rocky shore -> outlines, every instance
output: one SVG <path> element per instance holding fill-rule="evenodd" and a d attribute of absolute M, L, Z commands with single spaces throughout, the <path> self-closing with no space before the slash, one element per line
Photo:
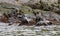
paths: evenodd
<path fill-rule="evenodd" d="M 60 3 L 58 3 L 58 0 L 0 0 L 0 36 L 60 36 Z"/>
<path fill-rule="evenodd" d="M 42 25 L 43 24 L 43 25 L 50 25 L 50 24 L 60 24 L 60 15 L 54 12 L 58 12 L 60 9 L 57 7 L 59 5 L 55 6 L 54 4 L 52 4 L 50 6 L 42 2 L 41 0 L 39 3 L 36 3 L 36 4 L 26 4 L 26 3 L 25 4 L 22 4 L 19 6 L 18 5 L 9 4 L 9 3 L 0 3 L 0 7 L 1 7 L 0 11 L 3 14 L 1 15 L 0 20 L 1 22 L 4 22 L 4 23 L 10 23 L 9 25 L 14 23 L 19 23 L 19 25 L 22 25 L 23 24 L 23 25 Z M 26 4 L 26 5 L 25 4 Z M 3 11 L 4 10 L 4 11 Z"/>

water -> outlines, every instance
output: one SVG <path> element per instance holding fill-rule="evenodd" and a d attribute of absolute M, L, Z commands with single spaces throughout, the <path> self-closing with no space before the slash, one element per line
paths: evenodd
<path fill-rule="evenodd" d="M 0 36 L 60 36 L 60 25 L 56 25 L 44 26 L 20 26 L 14 25 L 8 26 L 7 24 L 9 23 L 4 24 L 6 23 L 0 23 Z"/>

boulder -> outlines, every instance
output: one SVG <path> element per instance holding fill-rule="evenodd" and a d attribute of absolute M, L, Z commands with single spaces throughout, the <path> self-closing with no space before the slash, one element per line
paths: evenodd
<path fill-rule="evenodd" d="M 35 9 L 34 12 L 39 12 L 41 14 L 38 16 L 45 18 L 43 19 L 48 19 L 53 20 L 60 21 L 60 15 L 59 15 L 55 13 L 50 11 L 46 11 Z"/>

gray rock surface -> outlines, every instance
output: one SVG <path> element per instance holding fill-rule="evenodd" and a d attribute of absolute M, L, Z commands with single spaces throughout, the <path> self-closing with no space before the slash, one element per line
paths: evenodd
<path fill-rule="evenodd" d="M 46 19 L 54 20 L 54 19 L 58 21 L 60 21 L 60 15 L 57 14 L 53 12 L 49 11 L 45 11 L 36 9 L 36 10 L 33 11 L 38 12 L 40 13 L 40 17 L 42 17 Z"/>

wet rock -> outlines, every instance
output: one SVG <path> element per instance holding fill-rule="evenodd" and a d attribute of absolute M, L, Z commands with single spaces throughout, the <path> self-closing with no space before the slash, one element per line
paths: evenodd
<path fill-rule="evenodd" d="M 48 25 L 52 25 L 53 24 L 49 21 L 47 20 L 43 21 L 45 20 L 37 22 L 36 26 L 37 26 L 46 25 L 44 26 Z"/>

